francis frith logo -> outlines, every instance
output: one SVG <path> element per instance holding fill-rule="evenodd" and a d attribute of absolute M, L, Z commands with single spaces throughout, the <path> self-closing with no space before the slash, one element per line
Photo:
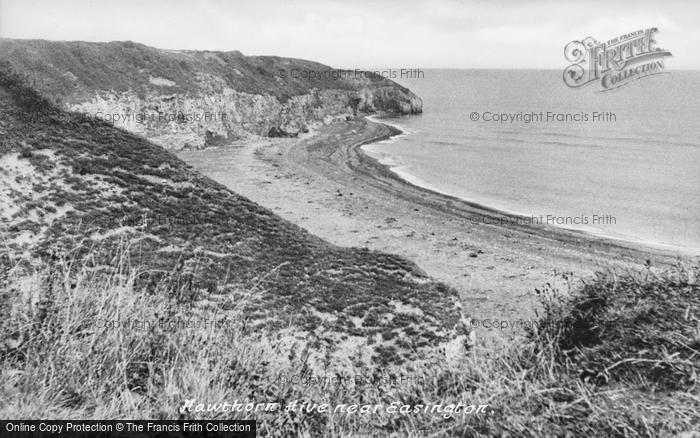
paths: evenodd
<path fill-rule="evenodd" d="M 580 40 L 571 41 L 564 49 L 566 60 L 572 63 L 564 70 L 563 77 L 565 84 L 573 89 L 594 83 L 599 85 L 603 92 L 621 87 L 636 79 L 660 73 L 665 69 L 664 58 L 673 55 L 668 51 L 658 47 L 655 38 L 658 28 L 649 28 L 622 35 L 604 42 L 600 42 L 591 37 Z"/>

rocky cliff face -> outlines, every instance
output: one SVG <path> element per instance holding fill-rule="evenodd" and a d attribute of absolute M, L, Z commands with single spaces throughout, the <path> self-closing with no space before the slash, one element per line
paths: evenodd
<path fill-rule="evenodd" d="M 45 95 L 57 101 L 66 109 L 83 113 L 86 118 L 98 118 L 143 136 L 164 147 L 172 149 L 197 148 L 224 143 L 251 135 L 272 136 L 295 136 L 317 123 L 328 123 L 336 119 L 376 113 L 410 114 L 421 113 L 422 101 L 409 90 L 383 78 L 341 74 L 327 66 L 307 61 L 273 57 L 247 57 L 237 52 L 193 52 L 160 50 L 129 42 L 109 43 L 58 42 L 14 40 L 0 40 L 0 57 L 8 62 L 15 71 L 22 73 Z"/>

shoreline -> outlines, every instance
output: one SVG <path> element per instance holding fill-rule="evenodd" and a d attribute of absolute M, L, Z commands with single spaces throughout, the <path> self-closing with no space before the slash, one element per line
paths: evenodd
<path fill-rule="evenodd" d="M 498 217 L 523 219 L 524 222 L 532 218 L 521 212 L 506 209 L 467 199 L 445 192 L 423 181 L 418 177 L 407 172 L 402 172 L 398 170 L 401 166 L 393 165 L 383 162 L 378 158 L 372 156 L 373 152 L 367 150 L 365 146 L 377 144 L 390 139 L 410 135 L 402 126 L 385 121 L 392 116 L 366 116 L 365 119 L 372 123 L 384 124 L 401 132 L 386 138 L 378 138 L 377 140 L 365 143 L 359 147 L 359 151 L 368 158 L 374 160 L 406 184 L 443 196 L 455 199 L 480 209 L 488 210 Z M 626 235 L 612 235 L 602 230 L 598 231 L 593 227 L 578 227 L 574 225 L 563 224 L 523 223 L 524 226 L 539 227 L 537 226 L 553 227 L 576 233 L 582 233 L 593 238 L 600 238 L 635 246 L 639 246 L 650 249 L 674 253 L 684 256 L 691 257 L 700 256 L 700 249 L 646 240 L 638 237 Z"/>
<path fill-rule="evenodd" d="M 586 230 L 566 227 L 553 224 L 536 224 L 518 223 L 520 219 L 528 219 L 528 217 L 516 212 L 512 212 L 478 202 L 465 199 L 428 187 L 416 184 L 404 178 L 390 167 L 366 152 L 363 148 L 364 146 L 381 142 L 397 136 L 409 135 L 393 124 L 387 124 L 367 117 L 370 123 L 382 124 L 400 132 L 387 135 L 381 135 L 372 140 L 365 141 L 350 147 L 360 156 L 362 161 L 371 162 L 371 166 L 382 169 L 380 173 L 385 174 L 389 177 L 416 190 L 428 193 L 436 197 L 442 197 L 454 202 L 461 203 L 478 212 L 487 214 L 491 217 L 513 219 L 503 223 L 515 227 L 543 228 L 554 234 L 569 234 L 593 240 L 602 240 L 613 246 L 618 242 L 622 248 L 637 250 L 644 252 L 659 252 L 666 255 L 693 256 L 698 254 L 694 252 L 688 254 L 674 246 L 660 244 L 652 245 L 641 241 L 620 239 L 601 234 L 596 234 Z"/>
<path fill-rule="evenodd" d="M 517 217 L 493 209 L 418 187 L 403 180 L 361 149 L 363 145 L 388 139 L 397 134 L 395 128 L 363 119 L 354 119 L 321 126 L 316 132 L 296 139 L 260 139 L 199 151 L 181 151 L 177 155 L 205 175 L 274 212 L 281 217 L 338 246 L 361 247 L 400 255 L 417 264 L 426 274 L 457 289 L 466 312 L 476 319 L 508 320 L 534 318 L 538 300 L 535 290 L 548 283 L 566 292 L 579 284 L 572 281 L 592 278 L 596 273 L 606 269 L 629 268 L 659 270 L 684 258 L 677 253 L 617 242 L 575 231 L 551 226 L 531 226 L 512 224 L 489 224 L 469 219 L 475 216 Z M 478 328 L 477 337 L 516 336 L 521 333 L 514 330 L 497 331 Z"/>

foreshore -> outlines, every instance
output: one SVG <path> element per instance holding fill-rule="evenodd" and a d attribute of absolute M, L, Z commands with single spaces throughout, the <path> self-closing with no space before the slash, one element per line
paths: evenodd
<path fill-rule="evenodd" d="M 337 245 L 365 247 L 401 255 L 413 261 L 431 276 L 457 289 L 468 314 L 475 320 L 510 321 L 533 318 L 536 305 L 535 290 L 548 283 L 564 292 L 579 285 L 579 281 L 605 269 L 661 267 L 677 262 L 681 256 L 672 252 L 611 240 L 553 226 L 528 224 L 512 215 L 415 186 L 403 180 L 385 166 L 361 150 L 362 145 L 386 139 L 401 132 L 394 127 L 360 118 L 322 126 L 315 132 L 297 139 L 263 139 L 198 151 L 182 151 L 178 155 L 201 172 L 238 193 L 272 210 L 282 217 Z M 478 327 L 476 332 L 488 336 L 487 330 L 505 331 L 499 328 Z M 508 329 L 502 334 L 508 337 L 518 334 Z"/>

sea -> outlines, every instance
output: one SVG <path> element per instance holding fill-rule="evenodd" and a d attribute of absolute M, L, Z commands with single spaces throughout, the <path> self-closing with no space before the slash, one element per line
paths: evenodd
<path fill-rule="evenodd" d="M 468 201 L 526 217 L 527 221 L 575 229 L 602 236 L 692 254 L 700 254 L 700 71 L 670 71 L 634 80 L 616 90 L 602 91 L 594 86 L 571 89 L 563 82 L 561 70 L 422 70 L 423 74 L 411 79 L 394 78 L 423 99 L 423 114 L 382 120 L 399 128 L 405 133 L 383 142 L 366 145 L 363 149 L 410 183 Z"/>

